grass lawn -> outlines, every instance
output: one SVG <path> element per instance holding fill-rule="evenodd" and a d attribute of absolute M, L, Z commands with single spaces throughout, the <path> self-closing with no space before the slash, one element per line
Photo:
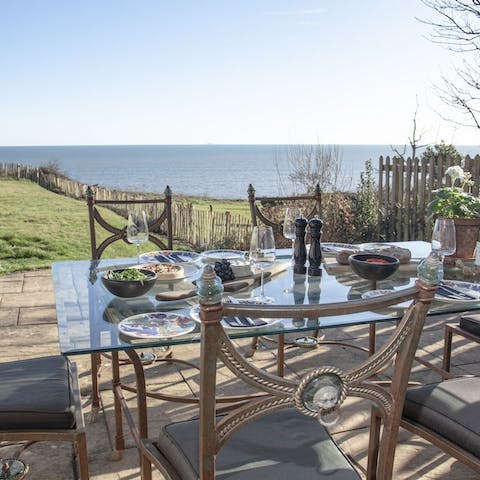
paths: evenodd
<path fill-rule="evenodd" d="M 1 178 L 0 183 L 0 203 L 2 207 L 0 211 L 0 275 L 20 271 L 50 268 L 52 261 L 86 259 L 91 257 L 87 206 L 85 200 L 77 200 L 50 192 L 27 180 L 18 180 Z M 173 200 L 193 204 L 196 209 L 209 209 L 211 204 L 218 211 L 228 210 L 233 213 L 249 216 L 248 201 L 200 199 L 180 197 Z M 122 242 L 115 242 L 106 249 L 102 258 L 135 257 L 135 246 Z M 126 224 L 126 220 L 108 209 L 101 209 L 105 218 L 120 228 Z M 152 242 L 142 246 L 142 251 L 158 250 Z M 99 240 L 104 239 L 98 234 Z"/>
<path fill-rule="evenodd" d="M 0 275 L 18 271 L 32 270 L 51 267 L 52 261 L 86 259 L 90 259 L 90 243 L 87 205 L 85 201 L 73 199 L 50 192 L 29 181 L 0 179 L 0 203 L 2 207 L 0 211 Z M 103 257 L 110 258 L 135 255 L 135 246 L 117 242 L 107 248 Z M 105 217 L 119 226 L 125 225 L 125 219 L 108 210 L 104 210 Z M 156 250 L 156 245 L 146 244 L 145 248 Z"/>

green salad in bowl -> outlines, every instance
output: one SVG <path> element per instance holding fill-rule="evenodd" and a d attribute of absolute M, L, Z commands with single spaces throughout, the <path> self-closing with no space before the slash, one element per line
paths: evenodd
<path fill-rule="evenodd" d="M 102 277 L 102 282 L 109 292 L 116 296 L 129 298 L 143 295 L 149 291 L 154 285 L 157 278 L 156 273 L 146 269 L 128 267 L 130 268 L 118 269 L 113 269 L 106 272 Z"/>

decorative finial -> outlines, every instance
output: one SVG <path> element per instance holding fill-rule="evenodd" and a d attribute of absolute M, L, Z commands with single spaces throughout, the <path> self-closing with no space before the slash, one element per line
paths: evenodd
<path fill-rule="evenodd" d="M 421 281 L 429 285 L 438 285 L 443 278 L 443 263 L 440 254 L 437 252 L 432 250 L 427 258 L 423 259 L 420 263 L 418 267 L 418 276 Z"/>
<path fill-rule="evenodd" d="M 197 282 L 197 291 L 200 303 L 207 305 L 213 305 L 221 302 L 223 290 L 224 290 L 221 279 L 217 276 L 212 265 L 206 265 L 201 276 Z"/>

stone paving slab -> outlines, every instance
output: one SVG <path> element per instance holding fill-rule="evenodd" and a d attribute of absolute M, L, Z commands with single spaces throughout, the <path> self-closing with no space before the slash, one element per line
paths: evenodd
<path fill-rule="evenodd" d="M 58 354 L 58 338 L 51 275 L 49 270 L 37 272 L 27 272 L 0 277 L 0 346 L 3 356 L 3 361 Z M 93 421 L 91 417 L 91 396 L 90 355 L 80 355 L 71 358 L 78 364 L 83 405 L 86 422 L 90 475 L 92 480 L 139 480 L 138 455 L 125 425 L 127 447 L 121 460 L 116 460 L 112 448 L 114 441 L 113 397 L 110 388 L 110 372 L 107 359 L 103 361 L 104 367 L 100 381 L 102 392 L 102 409 Z M 397 450 L 394 479 L 432 479 L 467 480 L 478 478 L 477 474 L 421 439 L 405 431 L 401 431 Z M 341 443 L 363 470 L 366 466 L 366 449 L 368 442 L 369 407 L 362 401 L 353 398 L 342 410 L 339 421 L 332 430 L 335 439 Z M 72 470 L 72 447 L 68 444 L 42 442 L 29 448 L 21 455 L 30 465 L 31 469 L 27 478 L 38 480 L 67 480 L 74 478 Z M 344 367 L 357 363 L 364 353 L 360 351 L 324 345 L 314 350 L 291 348 L 286 351 L 286 377 L 299 378 L 306 371 L 321 364 L 334 364 Z M 168 392 L 184 395 L 198 395 L 199 370 L 188 367 L 178 367 L 173 362 L 146 368 L 147 380 L 152 389 L 159 391 L 168 387 Z M 437 365 L 441 365 L 444 325 L 453 318 L 432 317 L 428 320 L 420 344 L 419 355 Z M 480 374 L 479 354 L 480 347 L 455 336 L 451 371 L 460 374 Z M 176 405 L 152 399 L 149 403 L 149 424 L 152 435 L 160 422 L 189 418 L 192 409 L 186 405 Z M 366 348 L 368 341 L 369 326 L 360 325 L 341 329 L 322 329 L 326 339 L 352 340 Z M 276 345 L 261 340 L 254 361 L 263 368 L 276 372 Z M 198 363 L 199 345 L 174 347 L 174 356 Z M 222 394 L 233 393 L 236 381 L 226 367 L 219 368 Z M 414 367 L 412 378 L 420 380 L 439 380 L 435 373 L 418 364 Z M 394 329 L 393 321 L 377 326 L 377 345 Z M 250 339 L 236 341 L 240 352 L 247 353 L 250 349 Z M 131 367 L 124 367 L 121 373 L 133 380 Z M 0 449 L 0 455 L 7 456 L 12 451 L 12 447 Z M 135 397 L 128 394 L 128 403 L 135 409 Z M 154 480 L 162 480 L 162 475 L 154 471 Z"/>

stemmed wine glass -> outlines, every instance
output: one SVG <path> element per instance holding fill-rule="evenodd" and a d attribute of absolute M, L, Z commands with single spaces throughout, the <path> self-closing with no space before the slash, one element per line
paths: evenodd
<path fill-rule="evenodd" d="M 438 218 L 435 222 L 432 234 L 432 251 L 437 252 L 443 265 L 444 256 L 454 254 L 456 250 L 456 244 L 455 227 L 453 219 L 445 218 Z"/>
<path fill-rule="evenodd" d="M 447 218 L 440 218 L 436 219 L 432 235 L 432 249 L 440 254 L 442 258 L 446 255 L 451 255 L 455 253 L 456 249 L 455 227 L 453 219 Z"/>
<path fill-rule="evenodd" d="M 275 260 L 275 244 L 273 230 L 270 226 L 261 225 L 253 227 L 249 255 L 250 262 L 254 267 L 259 268 L 261 272 L 260 289 L 260 295 L 252 299 L 253 300 L 259 303 L 271 303 L 275 300 L 270 297 L 266 297 L 264 293 L 264 268 L 273 264 Z"/>
<path fill-rule="evenodd" d="M 292 240 L 292 256 L 291 263 L 294 264 L 294 255 L 295 231 L 295 219 L 302 216 L 302 212 L 300 208 L 296 207 L 288 207 L 285 212 L 285 216 L 283 226 L 283 236 L 288 239 Z"/>
<path fill-rule="evenodd" d="M 148 241 L 148 225 L 145 211 L 143 210 L 140 211 L 132 210 L 128 212 L 127 235 L 127 241 L 135 245 L 137 252 L 137 261 L 140 265 L 140 245 Z"/>

